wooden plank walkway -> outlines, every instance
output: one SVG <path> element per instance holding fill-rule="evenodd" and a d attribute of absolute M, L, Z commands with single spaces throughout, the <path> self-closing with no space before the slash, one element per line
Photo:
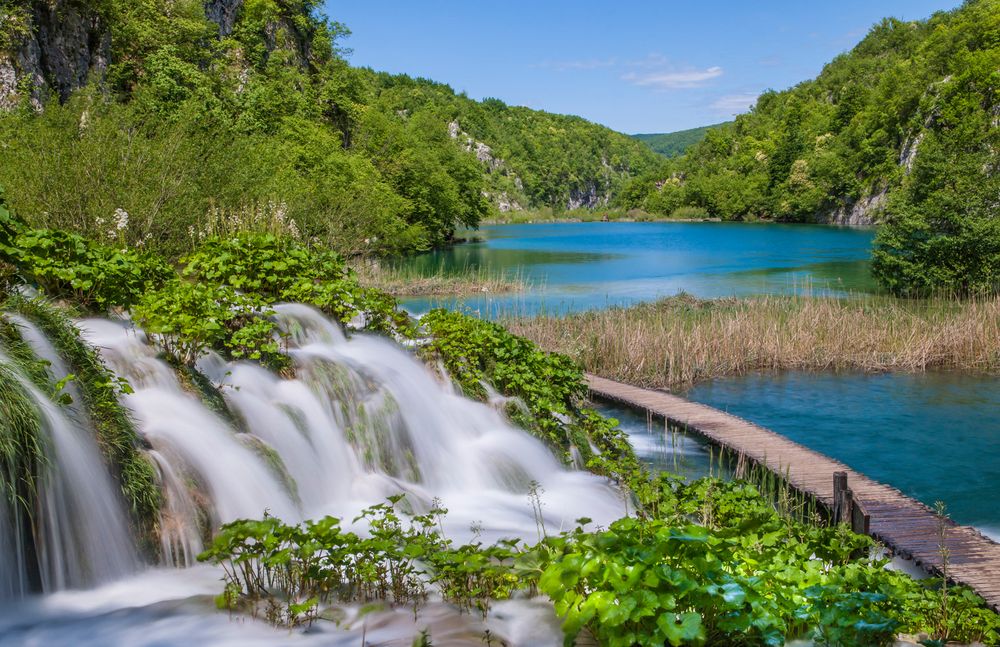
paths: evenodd
<path fill-rule="evenodd" d="M 870 479 L 843 464 L 774 432 L 722 411 L 663 392 L 636 387 L 587 374 L 591 394 L 598 397 L 648 411 L 708 439 L 712 443 L 747 457 L 784 478 L 797 490 L 811 495 L 832 509 L 834 497 L 833 476 L 835 472 L 847 472 L 848 486 L 870 514 L 870 534 L 902 557 L 911 559 L 931 573 L 940 575 L 942 562 L 939 546 L 939 519 L 929 507 L 905 495 L 898 490 Z M 1000 611 L 1000 545 L 970 527 L 958 525 L 947 521 L 945 543 L 949 553 L 949 578 L 974 589 L 992 609 Z"/>

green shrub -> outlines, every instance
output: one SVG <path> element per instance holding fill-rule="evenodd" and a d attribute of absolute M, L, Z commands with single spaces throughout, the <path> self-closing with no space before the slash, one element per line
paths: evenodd
<path fill-rule="evenodd" d="M 173 274 L 172 269 L 161 259 L 149 253 L 128 249 L 118 250 L 92 242 L 78 235 L 56 230 L 36 230 L 24 229 L 14 239 L 13 249 L 8 259 L 26 279 L 36 284 L 41 291 L 52 298 L 69 300 L 83 308 L 100 311 L 113 307 L 130 307 L 147 289 L 161 284 Z"/>
<path fill-rule="evenodd" d="M 253 359 L 266 366 L 279 369 L 288 365 L 288 357 L 282 353 L 276 325 L 269 317 L 273 314 L 262 300 L 249 295 L 238 293 L 230 287 L 174 279 L 160 289 L 146 293 L 133 309 L 133 317 L 146 332 L 156 335 L 161 346 L 177 362 L 191 366 L 205 350 L 213 349 L 232 359 Z"/>
<path fill-rule="evenodd" d="M 340 257 L 333 252 L 308 248 L 290 238 L 267 234 L 258 234 L 246 232 L 225 238 L 211 238 L 201 243 L 195 252 L 184 259 L 186 266 L 182 272 L 186 276 L 249 293 L 272 302 L 284 300 L 286 292 L 303 283 L 322 283 L 342 281 L 348 277 L 348 271 Z"/>
<path fill-rule="evenodd" d="M 366 315 L 366 329 L 382 332 L 398 332 L 407 336 L 411 335 L 408 315 L 398 309 L 394 298 L 378 291 L 361 287 L 356 281 L 353 271 L 347 268 L 340 256 L 331 251 L 307 246 L 288 237 L 246 232 L 225 238 L 211 238 L 202 243 L 194 253 L 186 258 L 185 276 L 251 294 L 269 304 L 279 302 L 298 302 L 313 305 L 345 325 L 361 312 Z"/>

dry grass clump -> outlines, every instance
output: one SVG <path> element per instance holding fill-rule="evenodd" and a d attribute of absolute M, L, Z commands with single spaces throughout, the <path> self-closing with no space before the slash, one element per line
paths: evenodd
<path fill-rule="evenodd" d="M 530 286 L 521 274 L 510 274 L 479 266 L 464 269 L 459 272 L 451 272 L 440 266 L 430 274 L 411 268 L 398 268 L 383 264 L 375 260 L 364 260 L 356 263 L 352 266 L 357 275 L 359 283 L 366 287 L 375 288 L 396 296 L 460 296 L 481 293 L 506 294 L 526 291 Z"/>
<path fill-rule="evenodd" d="M 681 388 L 701 380 L 768 370 L 855 370 L 871 372 L 952 369 L 990 373 L 1000 372 L 1000 296 L 963 300 L 947 298 L 909 300 L 872 296 L 845 299 L 814 297 L 763 297 L 747 299 L 700 300 L 684 295 L 646 304 L 584 313 L 563 317 L 513 317 L 504 322 L 514 333 L 528 337 L 545 348 L 569 354 L 591 372 L 633 384 L 657 388 Z"/>

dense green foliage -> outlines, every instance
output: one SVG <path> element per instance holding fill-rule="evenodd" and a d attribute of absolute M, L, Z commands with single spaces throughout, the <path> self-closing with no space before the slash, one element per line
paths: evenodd
<path fill-rule="evenodd" d="M 634 134 L 632 137 L 647 144 L 652 149 L 659 154 L 669 158 L 677 157 L 685 152 L 689 148 L 703 140 L 710 129 L 728 125 L 730 121 L 716 124 L 667 133 Z"/>
<path fill-rule="evenodd" d="M 397 308 L 394 299 L 380 292 L 362 287 L 340 257 L 331 252 L 306 246 L 291 239 L 267 234 L 243 233 L 226 239 L 208 238 L 186 260 L 182 274 L 159 289 L 146 292 L 133 309 L 134 318 L 146 331 L 157 335 L 165 351 L 180 363 L 191 365 L 206 349 L 214 349 L 233 359 L 252 359 L 274 369 L 286 368 L 288 363 L 271 306 L 280 302 L 298 302 L 313 305 L 343 324 L 363 314 L 363 327 L 369 330 L 409 336 L 412 332 L 408 316 Z"/>
<path fill-rule="evenodd" d="M 949 589 L 947 603 L 934 583 L 920 583 L 899 572 L 884 570 L 884 561 L 857 557 L 871 546 L 870 538 L 851 534 L 845 527 L 822 528 L 781 517 L 756 489 L 744 483 L 705 479 L 687 484 L 668 474 L 647 482 L 646 492 L 656 492 L 637 516 L 622 518 L 603 531 L 575 530 L 541 538 L 537 544 L 506 540 L 490 547 L 477 543 L 456 547 L 443 535 L 440 508 L 416 516 L 398 511 L 401 496 L 361 513 L 369 532 L 363 536 L 344 531 L 335 517 L 291 527 L 274 518 L 227 524 L 200 559 L 224 566 L 226 587 L 218 602 L 224 608 L 262 612 L 279 625 L 314 621 L 323 604 L 379 599 L 416 607 L 435 591 L 461 608 L 487 612 L 491 600 L 506 599 L 516 591 L 543 592 L 553 600 L 569 645 L 585 627 L 605 645 L 783 645 L 788 638 L 811 637 L 819 644 L 852 647 L 890 644 L 897 631 L 924 632 L 941 639 L 995 642 L 1000 636 L 1000 618 L 981 607 L 982 601 L 966 589 Z"/>
<path fill-rule="evenodd" d="M 1000 8 L 999 0 L 968 0 L 960 8 L 917 22 L 881 21 L 855 49 L 832 60 L 818 77 L 783 92 L 764 92 L 750 113 L 739 116 L 731 127 L 713 129 L 683 156 L 636 180 L 622 194 L 625 207 L 641 207 L 653 213 L 670 213 L 681 206 L 697 206 L 725 219 L 760 218 L 807 221 L 848 213 L 859 202 L 882 221 L 874 255 L 874 274 L 886 287 L 897 293 L 922 293 L 939 289 L 967 292 L 996 288 L 1000 263 L 1000 225 L 997 216 L 1000 176 Z"/>
<path fill-rule="evenodd" d="M 250 359 L 277 370 L 289 366 L 270 306 L 281 301 L 311 304 L 344 324 L 361 315 L 361 326 L 368 330 L 410 336 L 413 332 L 410 320 L 390 295 L 361 286 L 339 255 L 284 235 L 242 230 L 225 237 L 205 237 L 185 259 L 180 277 L 162 258 L 148 251 L 117 250 L 79 235 L 57 230 L 31 230 L 7 208 L 0 195 L 0 262 L 13 268 L 6 282 L 26 282 L 47 296 L 65 300 L 71 307 L 103 312 L 113 308 L 131 308 L 135 320 L 156 338 L 167 355 L 181 365 L 192 365 L 204 350 L 213 349 L 232 359 Z M 49 315 L 55 337 L 63 333 L 53 318 L 56 314 L 18 299 L 17 303 Z"/>
<path fill-rule="evenodd" d="M 649 167 L 656 156 L 632 139 L 583 120 L 506 106 L 495 100 L 475 102 L 444 85 L 349 66 L 339 45 L 347 29 L 322 17 L 314 0 L 246 0 L 238 10 L 231 33 L 223 34 L 206 16 L 201 0 L 103 0 L 79 11 L 95 11 L 111 33 L 110 65 L 106 77 L 63 101 L 48 100 L 40 114 L 28 106 L 0 116 L 0 139 L 5 145 L 0 180 L 32 226 L 81 233 L 96 241 L 150 246 L 169 256 L 180 256 L 199 235 L 217 233 L 226 223 L 261 215 L 295 229 L 304 240 L 316 240 L 347 254 L 380 253 L 424 248 L 450 240 L 455 227 L 476 225 L 502 198 L 527 206 L 565 205 L 571 194 L 593 192 L 595 197 L 608 197 L 624 179 Z M 18 49 L 16 37 L 0 51 Z M 477 160 L 482 145 L 494 152 Z M 127 213 L 123 227 L 117 213 Z"/>
<path fill-rule="evenodd" d="M 510 418 L 560 452 L 566 462 L 572 462 L 575 453 L 592 470 L 611 476 L 628 469 L 638 469 L 638 464 L 626 437 L 613 419 L 606 419 L 584 405 L 588 390 L 581 369 L 566 356 L 542 351 L 533 342 L 510 333 L 500 325 L 456 312 L 439 309 L 430 312 L 421 319 L 421 324 L 431 336 L 423 351 L 432 358 L 440 358 L 449 373 L 467 396 L 480 399 L 488 398 L 487 385 L 516 400 L 508 403 L 507 412 Z"/>
<path fill-rule="evenodd" d="M 705 479 L 687 484 L 665 474 L 651 481 L 643 502 L 657 513 L 618 520 L 605 531 L 588 533 L 578 530 L 544 542 L 543 565 L 537 587 L 552 598 L 570 636 L 586 626 L 606 645 L 784 645 L 787 638 L 812 637 L 819 645 L 881 645 L 890 643 L 897 631 L 921 632 L 962 641 L 999 639 L 1000 617 L 981 608 L 981 601 L 967 590 L 951 591 L 953 607 L 947 609 L 935 584 L 920 583 L 899 572 L 886 570 L 882 561 L 864 558 L 872 540 L 849 532 L 845 527 L 823 528 L 782 517 L 755 488 L 745 483 Z"/>

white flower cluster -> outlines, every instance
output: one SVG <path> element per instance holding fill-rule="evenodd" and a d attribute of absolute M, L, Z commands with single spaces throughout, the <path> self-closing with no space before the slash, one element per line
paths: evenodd
<path fill-rule="evenodd" d="M 114 211 L 115 227 L 117 231 L 122 231 L 128 226 L 129 218 L 129 214 L 124 209 L 118 208 Z"/>

